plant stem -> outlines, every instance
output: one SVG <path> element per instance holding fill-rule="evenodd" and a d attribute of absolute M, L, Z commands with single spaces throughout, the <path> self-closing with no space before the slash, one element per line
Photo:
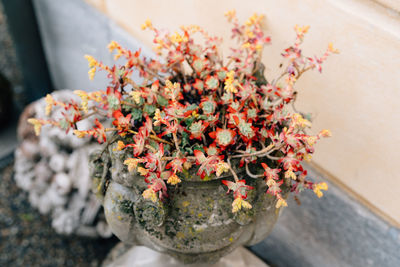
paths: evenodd
<path fill-rule="evenodd" d="M 235 182 L 238 182 L 239 180 L 239 179 L 236 173 L 233 169 L 231 165 L 230 158 L 232 157 L 228 157 L 227 160 L 228 165 L 231 172 L 234 178 Z"/>
<path fill-rule="evenodd" d="M 93 115 L 97 113 L 97 111 L 93 111 L 93 112 L 85 114 L 85 115 L 81 117 L 79 121 L 81 121 L 87 118 L 88 118 Z"/>
<path fill-rule="evenodd" d="M 178 158 L 181 154 L 181 150 L 180 152 L 178 141 L 177 136 L 175 132 L 172 133 L 174 142 L 177 152 Z"/>
<path fill-rule="evenodd" d="M 248 164 L 249 163 L 246 163 L 246 167 L 245 165 L 247 175 L 251 177 L 251 178 L 255 178 L 256 179 L 264 177 L 264 176 L 263 174 L 259 174 L 255 175 L 257 174 L 252 174 L 249 169 Z"/>
<path fill-rule="evenodd" d="M 135 107 L 136 109 L 137 105 L 136 105 L 126 101 L 121 101 L 121 104 L 133 107 Z"/>
<path fill-rule="evenodd" d="M 230 157 L 234 158 L 249 157 L 260 155 L 268 152 L 272 152 L 275 145 L 273 144 L 270 145 L 263 149 L 252 153 L 244 153 L 240 155 L 234 155 Z M 235 151 L 241 153 L 244 151 Z"/>

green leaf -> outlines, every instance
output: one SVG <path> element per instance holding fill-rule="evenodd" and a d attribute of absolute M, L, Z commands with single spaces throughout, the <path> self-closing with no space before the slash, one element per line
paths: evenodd
<path fill-rule="evenodd" d="M 192 111 L 197 109 L 199 107 L 195 104 L 193 104 L 189 105 L 187 108 L 186 106 L 186 111 Z"/>
<path fill-rule="evenodd" d="M 185 150 L 191 155 L 193 155 L 193 149 L 190 147 L 186 147 Z"/>
<path fill-rule="evenodd" d="M 142 117 L 142 110 L 135 108 L 134 107 L 131 113 L 132 114 L 132 118 L 136 121 L 141 119 Z"/>
<path fill-rule="evenodd" d="M 126 70 L 124 68 L 120 68 L 122 69 L 117 70 L 117 75 L 121 77 L 122 76 L 123 76 Z"/>
<path fill-rule="evenodd" d="M 159 148 L 159 145 L 155 140 L 149 139 L 148 138 L 149 145 L 155 149 L 156 150 L 160 149 Z M 164 148 L 165 150 L 165 145 Z"/>
<path fill-rule="evenodd" d="M 182 132 L 182 142 L 181 146 L 184 147 L 188 145 L 190 145 L 189 140 L 189 136 L 187 132 Z"/>
<path fill-rule="evenodd" d="M 208 89 L 215 89 L 217 88 L 219 84 L 219 80 L 216 77 L 212 76 L 210 77 L 206 80 L 206 85 Z"/>
<path fill-rule="evenodd" d="M 205 151 L 202 146 L 200 146 L 196 144 L 195 146 L 194 144 L 193 150 L 198 150 L 204 153 L 205 153 Z"/>
<path fill-rule="evenodd" d="M 238 126 L 240 133 L 248 138 L 252 138 L 254 135 L 255 134 L 252 128 L 250 127 L 253 125 L 244 121 L 241 121 Z"/>
<path fill-rule="evenodd" d="M 193 68 L 194 68 L 196 72 L 201 72 L 203 70 L 204 66 L 205 65 L 203 60 L 200 59 L 196 59 L 193 63 Z"/>
<path fill-rule="evenodd" d="M 257 115 L 257 110 L 253 108 L 252 109 L 248 109 L 247 114 L 248 119 L 251 119 L 256 117 Z"/>
<path fill-rule="evenodd" d="M 66 130 L 68 129 L 70 125 L 66 119 L 64 117 L 63 119 L 59 121 L 60 127 L 61 128 L 65 130 Z"/>
<path fill-rule="evenodd" d="M 114 95 L 110 95 L 107 97 L 107 101 L 110 109 L 115 110 L 119 109 L 119 99 Z"/>
<path fill-rule="evenodd" d="M 164 144 L 164 150 L 167 151 L 171 151 L 171 145 L 167 144 Z"/>
<path fill-rule="evenodd" d="M 207 101 L 203 103 L 202 106 L 203 111 L 207 114 L 211 114 L 214 113 L 214 107 L 215 109 L 214 103 L 210 101 Z"/>
<path fill-rule="evenodd" d="M 127 111 L 132 111 L 134 108 L 132 106 L 123 104 L 121 105 L 122 109 L 123 109 Z M 125 100 L 124 101 L 131 104 L 134 104 L 133 100 L 129 98 Z"/>
<path fill-rule="evenodd" d="M 161 131 L 161 125 L 154 126 L 153 124 L 153 128 L 156 133 Z"/>
<path fill-rule="evenodd" d="M 167 106 L 168 104 L 168 100 L 163 97 L 164 96 L 158 95 L 157 96 L 157 103 L 161 106 Z"/>
<path fill-rule="evenodd" d="M 145 105 L 143 111 L 149 115 L 150 116 L 151 116 L 155 113 L 156 107 L 153 105 Z"/>
<path fill-rule="evenodd" d="M 186 119 L 185 118 L 185 122 L 188 128 L 189 127 L 190 127 L 195 119 L 195 117 L 190 117 Z"/>
<path fill-rule="evenodd" d="M 225 80 L 226 76 L 226 71 L 218 71 L 217 73 L 218 77 L 221 81 Z"/>

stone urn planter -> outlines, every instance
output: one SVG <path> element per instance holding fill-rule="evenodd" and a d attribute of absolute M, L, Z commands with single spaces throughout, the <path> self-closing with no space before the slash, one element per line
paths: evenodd
<path fill-rule="evenodd" d="M 125 152 L 116 150 L 116 141 L 110 145 L 106 151 L 93 153 L 91 163 L 91 171 L 94 182 L 96 194 L 102 202 L 104 208 L 106 219 L 114 234 L 125 244 L 145 246 L 157 251 L 169 254 L 184 263 L 212 263 L 241 245 L 253 245 L 264 239 L 271 231 L 278 217 L 279 211 L 275 206 L 277 200 L 273 196 L 265 194 L 266 186 L 263 180 L 246 177 L 247 183 L 255 188 L 248 197 L 248 201 L 254 206 L 249 210 L 242 210 L 234 214 L 231 210 L 233 197 L 227 194 L 220 180 L 234 179 L 230 176 L 213 177 L 207 181 L 203 180 L 192 171 L 188 172 L 180 184 L 175 186 L 168 185 L 168 191 L 169 197 L 163 202 L 159 201 L 155 203 L 149 200 L 144 199 L 141 194 L 147 187 L 143 177 L 129 172 L 123 163 L 126 158 L 132 156 Z"/>

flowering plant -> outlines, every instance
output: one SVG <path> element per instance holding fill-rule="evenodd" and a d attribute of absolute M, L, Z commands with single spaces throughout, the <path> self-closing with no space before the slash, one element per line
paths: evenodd
<path fill-rule="evenodd" d="M 152 201 L 161 201 L 168 197 L 167 184 L 174 187 L 185 179 L 183 173 L 194 168 L 197 175 L 206 180 L 221 176 L 224 172 L 230 172 L 233 180 L 221 180 L 233 194 L 232 212 L 253 207 L 246 201 L 247 195 L 253 188 L 246 184 L 246 179 L 238 177 L 243 173 L 252 178 L 264 179 L 267 186 L 266 193 L 277 197 L 276 208 L 287 205 L 282 192 L 282 185 L 295 192 L 311 188 L 320 198 L 328 187 L 325 183 L 316 183 L 306 180 L 306 173 L 301 164 L 301 160 L 309 160 L 314 150 L 314 144 L 322 137 L 330 136 L 330 131 L 324 130 L 315 135 L 306 134 L 305 129 L 311 127 L 311 122 L 295 109 L 293 104 L 296 98 L 295 83 L 306 70 L 316 69 L 321 71 L 321 65 L 331 53 L 338 53 L 330 44 L 322 57 L 304 57 L 300 46 L 309 27 L 295 26 L 296 38 L 294 44 L 281 53 L 288 63 L 279 77 L 271 81 L 266 80 L 263 73 L 264 69 L 261 59 L 264 46 L 270 43 L 270 37 L 266 36 L 262 28 L 263 16 L 255 14 L 241 25 L 232 10 L 225 14 L 232 25 L 232 38 L 240 43 L 224 61 L 220 49 L 221 39 L 210 35 L 198 26 L 182 26 L 179 33 L 171 34 L 167 31 L 156 29 L 149 20 L 141 28 L 154 31 L 154 41 L 158 55 L 164 57 L 163 61 L 143 57 L 140 50 L 133 52 L 125 49 L 113 40 L 109 45 L 110 52 L 115 52 L 115 59 L 124 58 L 127 62 L 123 65 L 109 67 L 89 56 L 85 56 L 89 63 L 89 76 L 91 80 L 98 70 L 105 71 L 110 79 L 110 83 L 106 90 L 94 92 L 75 91 L 82 101 L 65 103 L 57 101 L 48 94 L 46 113 L 50 113 L 54 105 L 64 107 L 63 118 L 59 120 L 45 119 L 29 119 L 38 135 L 43 125 L 48 124 L 72 131 L 78 137 L 91 136 L 100 143 L 116 141 L 106 133 L 116 133 L 118 150 L 128 150 L 134 155 L 123 161 L 129 172 L 141 174 L 149 186 L 143 193 L 143 197 Z M 96 119 L 92 128 L 84 130 L 78 128 L 77 123 L 95 114 L 112 118 L 112 127 L 107 128 Z M 130 78 L 134 71 L 138 72 L 141 78 L 140 84 Z M 195 42 L 194 35 L 201 35 L 203 43 Z M 238 163 L 238 167 L 231 165 L 234 160 Z"/>

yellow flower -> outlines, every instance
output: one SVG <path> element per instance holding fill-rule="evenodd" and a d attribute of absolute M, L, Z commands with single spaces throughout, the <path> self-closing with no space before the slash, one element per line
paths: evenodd
<path fill-rule="evenodd" d="M 163 46 L 159 44 L 160 45 L 155 46 L 154 49 L 157 53 L 161 54 L 161 49 L 162 51 Z"/>
<path fill-rule="evenodd" d="M 314 193 L 319 197 L 317 198 L 321 198 L 323 196 L 323 192 L 320 190 L 326 190 L 324 191 L 328 190 L 328 186 L 325 182 L 321 182 L 323 183 L 313 184 L 313 189 Z"/>
<path fill-rule="evenodd" d="M 89 100 L 90 99 L 97 102 L 101 102 L 102 100 L 102 95 L 105 95 L 105 92 L 103 91 L 97 91 L 89 93 L 88 98 L 89 96 Z"/>
<path fill-rule="evenodd" d="M 191 115 L 189 116 L 194 117 L 196 118 L 200 116 L 195 109 L 191 114 Z"/>
<path fill-rule="evenodd" d="M 144 176 L 148 174 L 149 172 L 149 170 L 142 167 L 138 167 L 137 171 L 138 171 L 140 175 Z"/>
<path fill-rule="evenodd" d="M 293 172 L 291 168 L 289 168 L 285 173 L 285 178 L 292 178 L 290 179 L 296 180 L 296 178 L 297 178 L 295 173 Z"/>
<path fill-rule="evenodd" d="M 224 14 L 227 18 L 229 22 L 233 20 L 234 19 L 236 15 L 236 11 L 235 10 L 231 10 L 226 12 L 224 13 L 226 14 Z"/>
<path fill-rule="evenodd" d="M 173 90 L 178 88 L 179 87 L 179 83 L 173 83 L 169 80 L 165 80 L 167 81 L 165 83 L 167 88 Z"/>
<path fill-rule="evenodd" d="M 255 12 L 245 23 L 245 25 L 249 27 L 255 24 L 259 24 L 264 17 L 263 15 L 257 15 Z"/>
<path fill-rule="evenodd" d="M 129 94 L 137 104 L 140 104 L 141 98 L 141 92 L 137 91 L 131 91 Z"/>
<path fill-rule="evenodd" d="M 245 31 L 245 35 L 246 34 L 248 38 L 254 38 L 255 36 L 253 32 L 254 31 L 251 31 L 248 27 Z"/>
<path fill-rule="evenodd" d="M 247 209 L 251 209 L 252 207 L 252 205 L 248 202 L 244 200 L 240 197 L 239 197 L 235 199 L 232 204 L 232 212 L 235 213 L 242 209 L 242 208 Z"/>
<path fill-rule="evenodd" d="M 82 138 L 86 136 L 87 134 L 87 132 L 85 131 L 74 130 L 73 132 L 75 136 L 76 135 L 78 138 Z"/>
<path fill-rule="evenodd" d="M 47 94 L 45 98 L 45 100 L 46 104 L 47 104 L 45 109 L 46 115 L 46 116 L 50 115 L 52 108 L 52 107 L 55 103 L 54 99 L 53 98 L 50 94 Z"/>
<path fill-rule="evenodd" d="M 91 80 L 93 80 L 95 75 L 96 70 L 95 66 L 94 68 L 91 68 L 88 72 L 90 81 Z"/>
<path fill-rule="evenodd" d="M 118 50 L 118 53 L 114 55 L 114 60 L 118 60 L 123 54 L 122 55 L 122 51 Z"/>
<path fill-rule="evenodd" d="M 34 127 L 35 134 L 38 136 L 39 135 L 41 130 L 42 124 L 38 119 L 31 118 L 27 120 L 28 122 L 29 123 L 33 125 Z"/>
<path fill-rule="evenodd" d="M 118 49 L 119 45 L 116 41 L 111 41 L 109 45 L 108 46 L 109 51 L 112 52 L 114 51 L 112 50 Z"/>
<path fill-rule="evenodd" d="M 167 181 L 168 184 L 175 185 L 181 182 L 181 181 L 177 175 L 175 174 L 174 174 L 170 176 Z"/>
<path fill-rule="evenodd" d="M 148 19 L 147 19 L 144 24 L 141 25 L 141 29 L 144 30 L 148 28 L 152 28 L 152 22 Z"/>
<path fill-rule="evenodd" d="M 216 168 L 216 176 L 218 177 L 223 173 L 229 170 L 229 165 L 225 162 L 218 162 Z"/>
<path fill-rule="evenodd" d="M 171 42 L 174 43 L 178 43 L 185 42 L 187 41 L 187 37 L 185 36 L 181 36 L 179 33 L 175 32 L 176 33 L 171 36 L 170 37 Z"/>
<path fill-rule="evenodd" d="M 88 60 L 89 68 L 93 68 L 93 67 L 97 66 L 98 63 L 96 59 L 93 59 L 95 58 L 89 55 L 85 55 L 84 57 Z"/>
<path fill-rule="evenodd" d="M 271 187 L 275 185 L 276 184 L 275 179 L 274 181 L 271 177 L 270 179 L 268 179 L 266 183 L 268 187 Z"/>
<path fill-rule="evenodd" d="M 234 74 L 235 74 L 233 70 L 231 70 L 231 71 L 227 73 L 227 76 L 225 80 L 225 85 L 224 89 L 229 93 L 237 93 L 238 91 L 234 84 L 237 82 L 234 78 Z"/>
<path fill-rule="evenodd" d="M 189 170 L 192 166 L 193 164 L 191 162 L 187 161 L 183 164 L 183 168 L 186 170 Z"/>
<path fill-rule="evenodd" d="M 136 168 L 138 164 L 138 163 L 142 162 L 142 160 L 133 158 L 129 158 L 124 161 L 124 164 L 128 166 L 128 171 L 131 172 L 136 169 Z"/>
<path fill-rule="evenodd" d="M 178 94 L 179 90 L 180 84 L 176 82 L 174 83 L 170 82 L 172 81 L 167 80 L 165 83 L 166 87 L 165 86 L 165 91 L 166 95 L 169 95 L 174 102 Z"/>
<path fill-rule="evenodd" d="M 325 129 L 323 130 L 319 133 L 320 136 L 325 137 L 331 137 L 332 135 L 330 130 Z"/>
<path fill-rule="evenodd" d="M 152 201 L 153 202 L 157 202 L 157 196 L 155 192 L 150 188 L 148 189 L 146 189 L 142 194 L 142 196 L 146 199 L 148 199 Z"/>
<path fill-rule="evenodd" d="M 88 98 L 89 98 L 87 93 L 81 90 L 76 90 L 73 92 L 81 98 L 81 105 L 84 112 L 87 113 L 88 111 Z"/>
<path fill-rule="evenodd" d="M 163 119 L 162 120 L 160 109 L 157 108 L 155 111 L 154 120 L 155 120 L 153 124 L 155 125 L 153 126 L 159 126 L 161 123 Z"/>
<path fill-rule="evenodd" d="M 250 48 L 250 46 L 251 46 L 249 42 L 247 42 L 243 44 L 242 47 L 243 48 Z"/>
<path fill-rule="evenodd" d="M 309 25 L 303 26 L 303 27 L 296 25 L 295 26 L 295 30 L 298 35 L 303 35 L 308 32 L 308 31 L 310 27 Z"/>
<path fill-rule="evenodd" d="M 119 140 L 117 143 L 117 145 L 116 150 L 120 151 L 124 149 L 125 148 L 125 144 L 123 143 L 124 142 Z"/>
<path fill-rule="evenodd" d="M 303 128 L 310 127 L 312 126 L 311 122 L 306 119 L 303 118 L 301 114 L 297 113 L 294 113 L 292 116 L 292 122 L 294 125 L 294 127 Z"/>
<path fill-rule="evenodd" d="M 328 51 L 334 53 L 338 54 L 340 51 L 337 49 L 333 48 L 333 44 L 331 43 L 329 43 L 328 47 Z"/>
<path fill-rule="evenodd" d="M 305 140 L 309 146 L 313 146 L 317 141 L 319 139 L 315 136 L 307 136 L 305 139 Z"/>
<path fill-rule="evenodd" d="M 287 205 L 287 203 L 283 198 L 279 197 L 281 198 L 278 198 L 278 200 L 276 204 L 276 207 L 277 209 L 283 206 L 284 207 L 288 206 Z"/>
<path fill-rule="evenodd" d="M 303 159 L 308 162 L 311 161 L 312 156 L 311 155 L 311 154 L 306 153 L 303 155 Z"/>

